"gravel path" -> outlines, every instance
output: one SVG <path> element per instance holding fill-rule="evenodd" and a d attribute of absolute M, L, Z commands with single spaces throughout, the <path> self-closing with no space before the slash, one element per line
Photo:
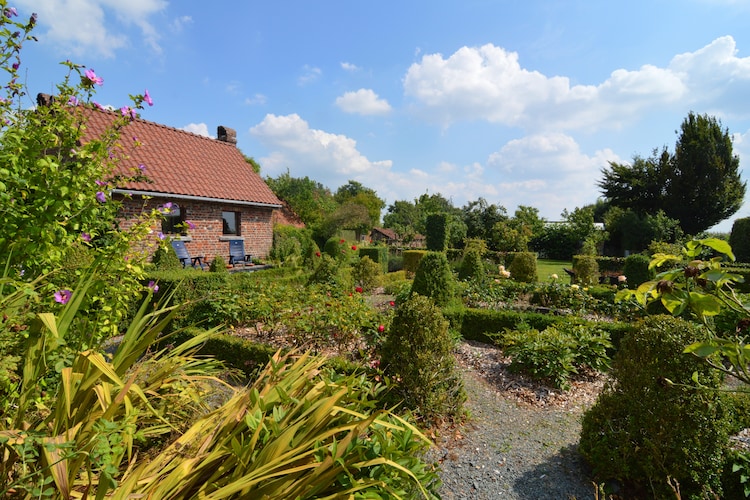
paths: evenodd
<path fill-rule="evenodd" d="M 471 413 L 469 423 L 451 431 L 444 431 L 428 458 L 441 462 L 442 494 L 444 499 L 595 499 L 595 491 L 587 466 L 577 452 L 581 416 L 585 408 L 592 404 L 603 382 L 600 376 L 574 382 L 572 390 L 564 394 L 507 372 L 508 360 L 503 358 L 499 350 L 479 343 L 463 343 L 459 346 L 458 359 L 463 369 L 465 387 L 468 397 L 467 406 Z"/>

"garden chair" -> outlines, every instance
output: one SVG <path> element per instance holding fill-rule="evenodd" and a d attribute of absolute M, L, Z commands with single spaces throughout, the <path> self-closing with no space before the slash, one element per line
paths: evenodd
<path fill-rule="evenodd" d="M 229 264 L 235 266 L 241 265 L 241 266 L 253 264 L 252 260 L 251 255 L 246 253 L 244 247 L 244 240 L 229 240 Z"/>
<path fill-rule="evenodd" d="M 195 268 L 204 269 L 204 265 L 203 261 L 206 257 L 202 256 L 191 257 L 187 249 L 184 241 L 180 240 L 172 240 L 171 243 L 174 250 L 178 258 L 181 262 L 184 268 L 189 266 Z"/>

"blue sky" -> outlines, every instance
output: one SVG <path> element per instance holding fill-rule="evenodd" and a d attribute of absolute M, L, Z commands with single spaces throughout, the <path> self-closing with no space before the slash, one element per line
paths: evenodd
<path fill-rule="evenodd" d="M 536 207 L 547 220 L 559 220 L 561 212 L 592 203 L 600 194 L 596 185 L 609 161 L 625 162 L 665 145 L 673 149 L 680 124 L 689 111 L 715 115 L 732 134 L 745 179 L 750 178 L 750 0 L 524 1 L 479 0 L 443 1 L 311 1 L 77 0 L 16 0 L 20 16 L 38 12 L 38 41 L 24 49 L 23 67 L 30 93 L 52 92 L 66 70 L 57 63 L 67 59 L 94 69 L 104 80 L 96 100 L 118 107 L 127 104 L 127 96 L 148 90 L 156 103 L 141 114 L 144 119 L 214 137 L 219 124 L 236 129 L 239 149 L 260 162 L 263 176 L 275 177 L 288 170 L 293 177 L 308 176 L 334 190 L 352 179 L 374 189 L 388 204 L 439 192 L 459 207 L 480 197 L 514 211 L 519 204 Z M 749 202 L 734 217 L 750 216 Z M 729 231 L 731 219 L 716 228 Z"/>

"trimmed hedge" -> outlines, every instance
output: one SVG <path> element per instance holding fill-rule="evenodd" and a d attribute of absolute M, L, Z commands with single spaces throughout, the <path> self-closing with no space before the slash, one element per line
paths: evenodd
<path fill-rule="evenodd" d="M 429 252 L 425 250 L 405 250 L 403 253 L 403 269 L 408 273 L 412 275 L 415 274 L 423 257 Z"/>
<path fill-rule="evenodd" d="M 750 262 L 750 217 L 736 219 L 733 223 L 729 239 L 729 243 L 738 262 Z"/>
<path fill-rule="evenodd" d="M 276 351 L 276 349 L 268 345 L 254 342 L 227 334 L 218 333 L 208 340 L 200 349 L 198 354 L 204 356 L 211 356 L 223 362 L 227 368 L 235 369 L 243 373 L 246 380 L 250 379 L 258 369 L 266 365 Z M 162 348 L 172 344 L 182 344 L 202 331 L 197 328 L 187 328 L 161 339 L 158 344 Z"/>
<path fill-rule="evenodd" d="M 381 269 L 384 274 L 388 272 L 388 251 L 387 247 L 383 246 L 375 246 L 369 247 L 359 248 L 359 255 L 360 259 L 364 257 L 369 257 L 372 261 L 377 263 L 380 265 Z"/>
<path fill-rule="evenodd" d="M 444 252 L 447 247 L 447 217 L 445 213 L 439 213 L 437 214 L 429 214 L 426 219 L 426 228 L 425 241 L 427 250 L 431 251 Z"/>

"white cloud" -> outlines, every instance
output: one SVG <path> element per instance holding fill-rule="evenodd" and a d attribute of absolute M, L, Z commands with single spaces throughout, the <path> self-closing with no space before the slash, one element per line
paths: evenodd
<path fill-rule="evenodd" d="M 174 19 L 170 24 L 170 30 L 174 33 L 180 33 L 189 25 L 193 23 L 192 17 L 187 15 L 183 15 Z"/>
<path fill-rule="evenodd" d="M 180 129 L 195 134 L 207 137 L 214 138 L 209 132 L 206 123 L 191 123 L 187 125 Z"/>
<path fill-rule="evenodd" d="M 750 81 L 750 58 L 738 58 L 733 37 L 725 36 L 696 51 L 676 56 L 665 69 L 647 64 L 636 70 L 617 69 L 604 81 L 596 85 L 572 85 L 567 77 L 547 75 L 521 67 L 517 53 L 489 44 L 479 47 L 463 47 L 447 58 L 439 54 L 428 54 L 408 69 L 403 82 L 406 95 L 414 99 L 418 111 L 433 120 L 446 125 L 456 121 L 482 120 L 505 125 L 551 130 L 584 128 L 591 129 L 604 126 L 618 127 L 636 117 L 659 108 L 664 109 L 675 104 L 711 104 L 723 98 L 735 100 L 734 113 L 750 114 L 750 103 L 739 96 L 746 95 Z"/>
<path fill-rule="evenodd" d="M 337 98 L 335 102 L 338 107 L 347 113 L 354 113 L 364 115 L 384 115 L 389 113 L 392 109 L 389 103 L 385 99 L 381 99 L 372 89 L 360 89 L 355 92 L 347 92 L 343 95 Z"/>
<path fill-rule="evenodd" d="M 144 43 L 157 53 L 161 51 L 159 44 L 160 35 L 149 20 L 150 16 L 165 9 L 167 5 L 166 0 L 130 0 L 126 2 L 119 0 L 18 0 L 18 4 L 26 10 L 37 12 L 39 25 L 48 30 L 39 37 L 42 41 L 56 45 L 64 51 L 70 51 L 79 57 L 85 53 L 92 52 L 105 57 L 112 57 L 116 51 L 128 45 L 130 41 L 121 28 L 131 25 L 138 26 L 142 34 Z M 116 26 L 115 20 L 121 25 Z"/>
<path fill-rule="evenodd" d="M 559 133 L 533 135 L 510 141 L 498 151 L 489 155 L 485 183 L 494 178 L 497 193 L 504 206 L 510 210 L 519 205 L 524 205 L 536 207 L 543 216 L 551 220 L 556 219 L 563 210 L 582 205 L 581 199 L 588 203 L 601 196 L 596 182 L 600 177 L 600 170 L 608 165 L 608 161 L 621 161 L 614 152 L 608 149 L 595 152 L 593 157 L 583 153 L 577 143 L 572 137 Z"/>
<path fill-rule="evenodd" d="M 246 98 L 245 100 L 245 104 L 250 105 L 262 105 L 266 103 L 267 102 L 267 98 L 268 97 L 263 94 L 257 93 L 251 97 Z"/>
<path fill-rule="evenodd" d="M 307 65 L 303 65 L 303 73 L 298 80 L 298 84 L 303 86 L 314 82 L 321 76 L 322 72 L 320 68 Z"/>
<path fill-rule="evenodd" d="M 360 71 L 361 68 L 360 68 L 354 64 L 347 62 L 341 62 L 340 64 L 342 69 L 346 71 L 353 72 Z"/>
<path fill-rule="evenodd" d="M 375 178 L 386 173 L 391 168 L 391 161 L 371 161 L 358 151 L 356 141 L 348 137 L 310 128 L 307 122 L 296 114 L 281 116 L 267 114 L 262 122 L 250 129 L 250 133 L 256 137 L 274 153 L 260 161 L 266 171 L 273 175 L 283 172 L 288 168 L 293 169 L 297 177 L 308 176 L 334 189 L 352 179 L 362 176 Z"/>

